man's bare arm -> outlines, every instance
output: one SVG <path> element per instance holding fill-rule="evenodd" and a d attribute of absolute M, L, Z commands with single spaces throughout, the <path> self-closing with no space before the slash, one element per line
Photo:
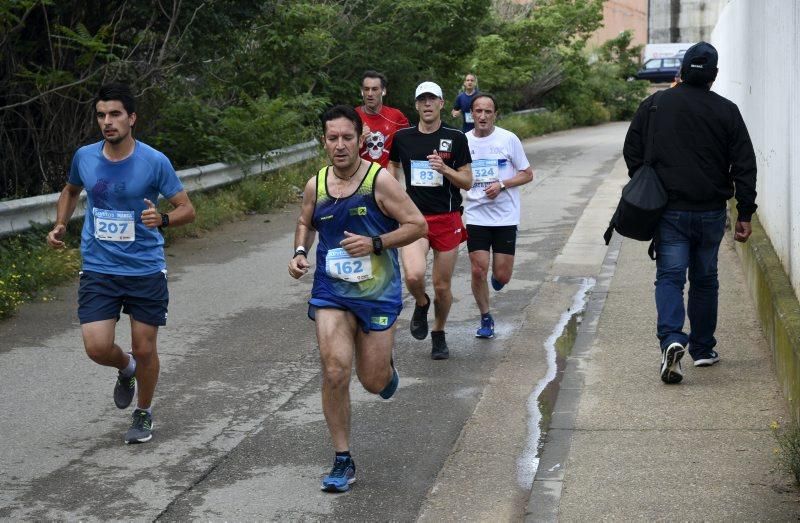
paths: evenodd
<path fill-rule="evenodd" d="M 56 222 L 53 228 L 47 235 L 47 242 L 50 247 L 59 249 L 64 247 L 63 237 L 66 231 L 66 227 L 73 214 L 79 200 L 79 198 L 83 187 L 67 183 L 61 192 L 57 204 Z"/>

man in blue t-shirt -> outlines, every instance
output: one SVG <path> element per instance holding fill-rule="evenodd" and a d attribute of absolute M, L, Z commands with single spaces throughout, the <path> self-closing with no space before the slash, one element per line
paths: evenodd
<path fill-rule="evenodd" d="M 116 406 L 122 410 L 131 404 L 138 381 L 137 407 L 133 413 L 133 422 L 125 437 L 125 443 L 142 443 L 151 440 L 153 427 L 151 404 L 159 373 L 159 360 L 156 348 L 158 327 L 166 324 L 168 300 L 164 240 L 159 228 L 186 224 L 194 221 L 195 211 L 173 167 L 164 154 L 133 138 L 133 128 L 136 121 L 135 101 L 130 88 L 126 84 L 113 83 L 102 86 L 95 101 L 95 115 L 104 140 L 79 148 L 73 159 L 68 181 L 58 200 L 56 223 L 46 239 L 52 248 L 63 248 L 66 227 L 85 187 L 87 195 L 86 212 L 81 238 L 82 270 L 80 274 L 78 312 L 86 353 L 94 362 L 119 369 L 113 395 Z M 132 351 L 127 353 L 114 343 L 116 326 L 121 310 L 130 316 Z M 168 213 L 159 213 L 155 205 L 160 193 L 174 206 Z"/>
<path fill-rule="evenodd" d="M 473 73 L 469 73 L 465 76 L 464 85 L 464 91 L 458 94 L 451 112 L 452 117 L 463 116 L 462 132 L 466 133 L 474 128 L 473 116 L 471 112 L 471 106 L 473 99 L 477 96 L 479 92 L 477 88 L 477 78 Z"/>

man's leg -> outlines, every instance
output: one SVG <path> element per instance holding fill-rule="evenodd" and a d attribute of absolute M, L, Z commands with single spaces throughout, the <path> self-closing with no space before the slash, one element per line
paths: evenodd
<path fill-rule="evenodd" d="M 694 242 L 690 255 L 689 270 L 688 314 L 691 330 L 689 338 L 690 352 L 695 361 L 710 356 L 716 344 L 714 335 L 717 323 L 718 297 L 718 254 L 725 227 L 725 210 L 719 211 L 696 213 L 693 226 Z"/>
<path fill-rule="evenodd" d="M 357 333 L 355 344 L 356 370 L 359 380 L 365 389 L 370 393 L 377 394 L 384 390 L 393 378 L 392 353 L 396 323 L 384 331 L 371 331 L 365 334 L 360 328 Z"/>
<path fill-rule="evenodd" d="M 427 238 L 420 238 L 412 243 L 401 248 L 401 260 L 407 289 L 419 306 L 424 306 L 427 299 L 425 291 L 426 284 L 425 277 L 427 265 L 427 254 L 429 250 L 429 242 Z"/>
<path fill-rule="evenodd" d="M 122 370 L 128 365 L 129 357 L 119 346 L 114 343 L 115 335 L 116 319 L 102 320 L 82 324 L 81 328 L 85 351 L 90 358 L 95 362 L 101 365 L 112 367 Z"/>
<path fill-rule="evenodd" d="M 434 303 L 434 308 L 435 318 L 433 331 L 443 331 L 447 320 L 452 303 L 452 299 L 451 282 L 457 259 L 458 251 L 458 246 L 448 251 L 438 251 L 434 250 L 434 255 L 432 275 L 433 285 L 435 294 Z"/>
<path fill-rule="evenodd" d="M 481 250 L 476 250 L 469 253 L 471 268 L 471 284 L 472 292 L 479 310 L 482 315 L 489 312 L 489 290 L 487 281 L 490 255 L 489 251 Z"/>
<path fill-rule="evenodd" d="M 358 327 L 354 316 L 346 311 L 330 308 L 319 308 L 315 314 L 317 339 L 319 345 L 322 370 L 322 407 L 334 447 L 336 452 L 349 451 L 350 421 L 350 397 L 349 390 L 355 340 L 354 335 Z"/>
<path fill-rule="evenodd" d="M 425 279 L 427 264 L 427 255 L 430 245 L 427 238 L 421 238 L 401 249 L 401 259 L 407 288 L 415 300 L 415 306 L 410 323 L 410 332 L 415 339 L 423 340 L 428 336 L 428 322 L 427 318 L 430 300 L 425 291 L 426 284 Z"/>
<path fill-rule="evenodd" d="M 316 330 L 322 369 L 322 403 L 323 411 L 336 454 L 332 470 L 322 479 L 321 490 L 329 492 L 346 492 L 355 480 L 355 464 L 350 454 L 349 441 L 350 436 L 351 414 L 349 389 L 355 339 L 355 334 L 358 328 L 356 318 L 350 312 L 329 308 L 316 309 L 315 316 Z"/>
<path fill-rule="evenodd" d="M 690 218 L 688 212 L 666 211 L 660 223 L 660 237 L 657 249 L 655 292 L 655 299 L 657 311 L 657 333 L 662 349 L 675 342 L 686 345 L 688 337 L 683 331 L 685 316 L 683 293 L 689 261 L 690 248 L 688 232 L 688 222 Z"/>
<path fill-rule="evenodd" d="M 513 271 L 514 261 L 514 255 L 494 252 L 492 262 L 492 274 L 495 280 L 496 280 L 503 286 L 507 284 L 511 279 Z"/>
<path fill-rule="evenodd" d="M 657 323 L 657 331 L 662 355 L 660 370 L 661 381 L 670 384 L 680 383 L 683 376 L 680 361 L 685 351 L 688 337 L 683 331 L 685 316 L 683 296 L 690 251 L 690 231 L 691 213 L 680 211 L 665 211 L 659 225 L 659 240 L 657 248 L 657 270 L 655 286 L 655 298 L 658 318 Z"/>
<path fill-rule="evenodd" d="M 148 324 L 138 321 L 131 317 L 132 353 L 137 363 L 136 374 L 138 385 L 137 408 L 145 410 L 150 408 L 158 379 L 160 367 L 160 363 L 157 351 L 157 340 L 158 326 Z"/>

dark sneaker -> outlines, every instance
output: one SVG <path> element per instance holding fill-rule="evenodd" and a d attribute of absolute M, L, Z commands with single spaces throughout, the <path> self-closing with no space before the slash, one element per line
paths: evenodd
<path fill-rule="evenodd" d="M 684 354 L 685 350 L 684 346 L 676 342 L 669 345 L 666 349 L 662 350 L 662 358 L 660 375 L 663 382 L 669 384 L 677 384 L 682 380 L 683 376 L 680 361 Z"/>
<path fill-rule="evenodd" d="M 131 405 L 135 392 L 135 382 L 136 384 L 135 376 L 125 378 L 120 371 L 113 392 L 114 402 L 117 408 L 124 409 Z"/>
<path fill-rule="evenodd" d="M 487 318 L 482 318 L 480 327 L 477 331 L 475 336 L 478 338 L 490 339 L 494 337 L 494 322 L 492 316 L 488 314 Z"/>
<path fill-rule="evenodd" d="M 352 458 L 347 456 L 337 456 L 332 469 L 330 473 L 323 478 L 321 486 L 321 491 L 332 492 L 345 492 L 350 489 L 350 485 L 356 481 L 355 475 L 356 469 L 355 464 Z"/>
<path fill-rule="evenodd" d="M 125 435 L 125 442 L 128 444 L 143 443 L 149 441 L 152 437 L 153 423 L 151 413 L 150 415 L 147 411 L 136 408 L 132 415 L 133 420 L 130 428 Z"/>
<path fill-rule="evenodd" d="M 490 278 L 491 285 L 495 291 L 500 291 L 505 285 L 494 278 L 493 274 Z"/>
<path fill-rule="evenodd" d="M 444 331 L 431 331 L 432 345 L 431 358 L 434 360 L 441 360 L 449 358 L 449 350 L 446 341 Z"/>
<path fill-rule="evenodd" d="M 392 363 L 392 376 L 389 382 L 383 390 L 379 392 L 380 397 L 387 400 L 391 398 L 397 390 L 399 383 L 399 374 Z"/>
<path fill-rule="evenodd" d="M 694 359 L 694 367 L 705 367 L 710 366 L 716 363 L 720 360 L 719 354 L 715 351 L 712 350 Z"/>
<path fill-rule="evenodd" d="M 428 323 L 427 316 L 431 303 L 430 297 L 426 294 L 427 304 L 421 307 L 415 304 L 414 310 L 410 324 L 410 331 L 412 336 L 418 340 L 422 340 L 426 338 L 428 334 Z"/>

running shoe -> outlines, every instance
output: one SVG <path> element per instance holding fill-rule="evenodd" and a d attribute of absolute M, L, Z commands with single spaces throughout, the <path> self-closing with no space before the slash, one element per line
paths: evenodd
<path fill-rule="evenodd" d="M 713 365 L 720 361 L 720 357 L 718 353 L 714 350 L 710 350 L 694 359 L 694 367 L 705 367 Z"/>
<path fill-rule="evenodd" d="M 321 491 L 332 492 L 345 492 L 349 490 L 351 484 L 355 482 L 355 477 L 356 467 L 352 457 L 346 456 L 336 456 L 334 464 L 330 473 L 323 478 L 321 486 Z"/>
<path fill-rule="evenodd" d="M 427 304 L 421 307 L 415 304 L 414 310 L 410 324 L 410 331 L 412 336 L 418 340 L 422 340 L 426 338 L 428 334 L 428 323 L 427 316 L 431 303 L 430 299 L 426 293 Z"/>
<path fill-rule="evenodd" d="M 489 313 L 486 318 L 481 318 L 481 326 L 477 331 L 475 337 L 480 338 L 489 339 L 494 338 L 494 322 L 492 317 Z"/>
<path fill-rule="evenodd" d="M 663 382 L 669 384 L 676 384 L 682 381 L 683 376 L 680 361 L 684 354 L 685 350 L 684 346 L 679 343 L 675 342 L 662 350 L 662 358 L 660 375 Z"/>
<path fill-rule="evenodd" d="M 121 371 L 120 371 L 114 387 L 113 396 L 116 407 L 120 409 L 124 409 L 131 405 L 135 392 L 135 376 L 128 377 L 124 377 Z"/>
<path fill-rule="evenodd" d="M 392 362 L 392 376 L 389 382 L 383 390 L 379 392 L 380 397 L 387 400 L 391 398 L 397 390 L 399 383 L 399 374 L 396 369 Z"/>
<path fill-rule="evenodd" d="M 444 331 L 431 331 L 432 345 L 431 358 L 434 360 L 443 360 L 449 358 L 449 349 L 446 342 Z"/>
<path fill-rule="evenodd" d="M 136 408 L 132 415 L 132 423 L 130 428 L 125 435 L 125 442 L 128 444 L 143 443 L 149 441 L 152 437 L 153 422 L 151 414 L 144 410 Z"/>
<path fill-rule="evenodd" d="M 495 291 L 499 291 L 506 285 L 502 283 L 495 279 L 493 275 L 491 275 L 490 280 L 492 286 Z"/>

